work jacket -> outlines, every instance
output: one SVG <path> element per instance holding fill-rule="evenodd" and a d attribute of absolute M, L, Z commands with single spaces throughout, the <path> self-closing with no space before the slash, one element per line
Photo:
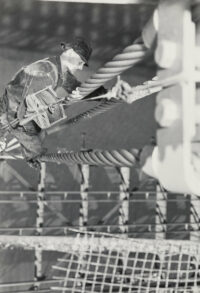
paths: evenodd
<path fill-rule="evenodd" d="M 4 103 L 7 107 L 8 118 L 9 122 L 16 118 L 22 119 L 26 111 L 26 99 L 27 95 L 33 94 L 46 88 L 47 87 L 52 87 L 52 89 L 56 91 L 59 87 L 63 89 L 67 96 L 69 94 L 79 86 L 80 86 L 80 82 L 68 71 L 64 73 L 62 72 L 61 67 L 60 56 L 56 56 L 43 59 L 21 68 L 15 75 L 6 87 L 4 97 Z M 29 159 L 41 154 L 43 152 L 42 143 L 45 137 L 45 133 L 41 129 L 34 121 L 30 121 L 29 123 L 23 126 L 18 125 L 15 127 L 10 127 L 11 134 L 15 136 L 21 144 L 25 157 Z M 105 87 L 101 87 L 88 96 L 89 97 L 97 96 L 106 93 Z"/>
<path fill-rule="evenodd" d="M 54 91 L 59 87 L 63 88 L 65 92 L 69 94 L 79 86 L 80 82 L 68 71 L 63 74 L 61 69 L 60 56 L 56 56 L 37 61 L 31 64 L 20 69 L 6 86 L 5 93 L 3 98 L 6 100 L 8 117 L 9 122 L 16 118 L 22 119 L 25 113 L 26 109 L 26 96 L 37 92 L 47 87 L 51 86 Z M 10 131 L 18 140 L 23 148 L 24 155 L 28 159 L 41 154 L 43 150 L 42 146 L 42 142 L 44 138 L 44 134 L 34 121 L 30 121 L 29 123 L 23 126 L 11 127 Z"/>

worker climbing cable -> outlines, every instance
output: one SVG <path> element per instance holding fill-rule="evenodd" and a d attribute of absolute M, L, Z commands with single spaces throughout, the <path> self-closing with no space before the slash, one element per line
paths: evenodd
<path fill-rule="evenodd" d="M 31 165 L 34 161 L 34 157 L 45 152 L 42 146 L 45 136 L 45 129 L 66 117 L 63 104 L 69 104 L 73 99 L 77 100 L 77 93 L 73 91 L 81 84 L 74 75 L 77 70 L 82 70 L 84 65 L 88 67 L 88 62 L 92 51 L 91 47 L 81 38 L 77 38 L 70 43 L 61 43 L 62 51 L 60 55 L 40 60 L 21 68 L 7 85 L 4 93 L 0 100 L 0 113 L 1 135 L 0 151 L 4 150 L 6 145 L 6 137 L 10 135 L 15 137 L 21 143 L 23 154 Z M 107 92 L 102 86 L 93 94 L 98 95 Z"/>
<path fill-rule="evenodd" d="M 67 117 L 66 112 L 64 108 L 75 102 L 78 102 L 84 99 L 90 101 L 103 99 L 107 100 L 114 99 L 131 103 L 137 99 L 143 97 L 161 89 L 154 86 L 152 90 L 149 85 L 144 85 L 132 88 L 127 82 L 118 79 L 115 85 L 110 91 L 101 86 L 85 95 L 81 91 L 81 83 L 76 79 L 75 74 L 77 70 L 82 70 L 84 65 L 88 67 L 88 62 L 92 51 L 91 47 L 81 38 L 77 38 L 71 44 L 61 43 L 62 51 L 60 55 L 43 59 L 35 62 L 20 69 L 8 84 L 0 101 L 0 112 L 1 136 L 0 151 L 4 150 L 6 146 L 6 137 L 9 135 L 14 136 L 19 142 L 22 148 L 23 154 L 27 161 L 32 166 L 38 166 L 37 157 L 45 152 L 45 150 L 42 145 L 45 137 L 46 129 L 61 121 Z"/>

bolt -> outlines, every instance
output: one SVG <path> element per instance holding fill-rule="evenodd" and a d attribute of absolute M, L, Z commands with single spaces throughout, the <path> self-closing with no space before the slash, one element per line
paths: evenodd
<path fill-rule="evenodd" d="M 159 42 L 155 53 L 155 60 L 158 65 L 162 68 L 166 68 L 165 69 L 172 67 L 177 55 L 177 46 L 174 42 L 166 40 L 161 40 L 163 41 Z"/>
<path fill-rule="evenodd" d="M 172 100 L 168 99 L 164 99 L 160 101 L 160 102 L 157 106 L 155 112 L 155 118 L 158 123 L 163 127 L 167 127 L 171 126 L 173 122 L 179 118 L 179 112 L 177 106 Z"/>

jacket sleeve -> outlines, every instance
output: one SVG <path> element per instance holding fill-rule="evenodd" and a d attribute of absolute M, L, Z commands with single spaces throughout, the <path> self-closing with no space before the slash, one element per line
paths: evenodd
<path fill-rule="evenodd" d="M 27 161 L 44 153 L 45 148 L 43 148 L 43 145 L 44 135 L 43 136 L 39 133 L 37 134 L 33 134 L 27 133 L 22 127 L 20 128 L 14 129 L 12 130 L 12 134 L 17 138 L 22 148 L 23 156 L 24 154 L 25 158 Z M 43 131 L 42 134 L 44 134 L 45 133 Z"/>
<path fill-rule="evenodd" d="M 56 67 L 53 63 L 48 61 L 44 59 L 34 63 L 22 68 L 19 70 L 8 84 L 6 88 L 8 95 L 14 97 L 19 102 L 20 102 L 29 94 L 31 94 L 41 90 L 51 85 L 53 89 L 54 89 L 57 83 L 58 74 L 57 71 Z"/>
<path fill-rule="evenodd" d="M 58 74 L 56 66 L 51 62 L 45 59 L 31 64 L 23 68 L 15 75 L 11 81 L 7 86 L 6 90 L 9 103 L 9 111 L 16 113 L 17 111 L 17 116 L 20 120 L 24 117 L 26 106 L 25 99 L 28 95 L 32 94 L 51 86 L 53 90 L 56 87 L 57 83 Z"/>
<path fill-rule="evenodd" d="M 54 89 L 55 88 L 57 84 L 58 74 L 56 66 L 51 62 L 46 60 L 42 60 L 31 64 L 24 69 L 24 72 L 26 76 L 27 90 L 26 96 L 28 94 L 30 94 L 35 93 L 50 86 Z"/>

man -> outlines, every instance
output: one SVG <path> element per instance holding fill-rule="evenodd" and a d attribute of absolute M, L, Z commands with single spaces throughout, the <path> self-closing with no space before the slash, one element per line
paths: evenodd
<path fill-rule="evenodd" d="M 35 158 L 45 151 L 42 146 L 43 141 L 45 137 L 45 131 L 43 131 L 57 122 L 66 117 L 61 101 L 67 104 L 74 99 L 79 100 L 79 93 L 77 89 L 81 84 L 74 75 L 77 70 L 82 70 L 84 66 L 88 66 L 88 62 L 92 51 L 91 47 L 81 38 L 77 38 L 71 44 L 61 43 L 62 53 L 58 56 L 42 59 L 20 69 L 6 87 L 4 95 L 0 100 L 0 142 L 0 153 L 4 150 L 6 146 L 5 138 L 9 134 L 17 139 L 21 145 L 25 157 L 30 164 L 34 165 Z M 152 92 L 142 86 L 131 88 L 126 82 L 118 80 L 117 84 L 106 94 L 107 99 L 114 97 L 125 101 L 130 104 L 137 99 L 155 92 L 155 88 Z M 108 91 L 101 87 L 87 97 L 103 95 Z"/>
<path fill-rule="evenodd" d="M 66 117 L 61 101 L 66 102 L 77 98 L 78 94 L 77 87 L 81 85 L 74 75 L 77 70 L 82 70 L 84 66 L 88 66 L 88 62 L 92 52 L 91 47 L 81 38 L 77 38 L 69 44 L 61 43 L 62 52 L 60 55 L 40 60 L 22 68 L 18 71 L 6 87 L 5 92 L 0 101 L 0 131 L 0 136 L 4 139 L 9 133 L 13 136 L 17 138 L 21 145 L 24 155 L 28 162 L 33 163 L 35 157 L 43 153 L 42 143 L 44 139 L 45 135 L 44 129 L 48 128 L 56 122 Z M 105 89 L 102 87 L 93 93 L 95 96 L 105 93 Z"/>

